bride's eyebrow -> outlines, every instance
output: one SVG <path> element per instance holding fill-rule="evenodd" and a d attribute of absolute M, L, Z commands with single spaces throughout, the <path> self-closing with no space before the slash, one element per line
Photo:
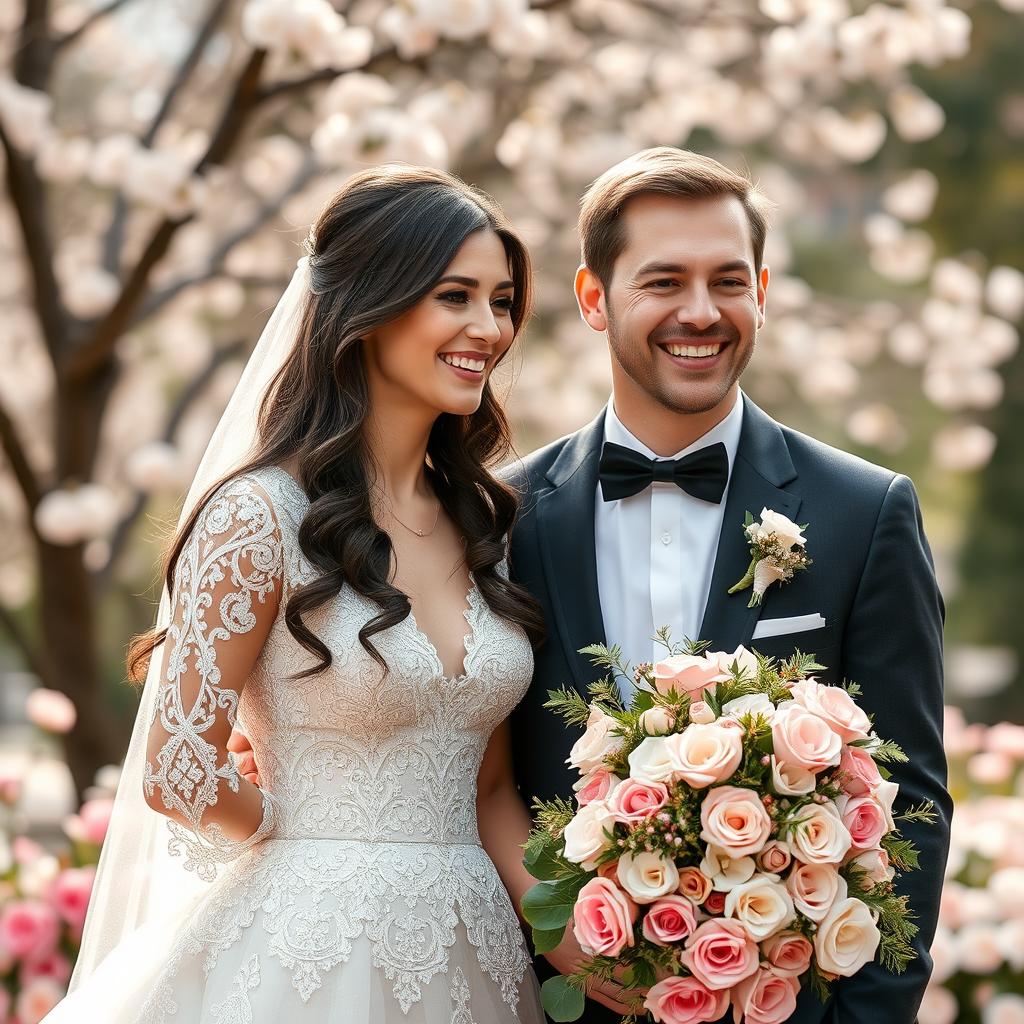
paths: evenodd
<path fill-rule="evenodd" d="M 446 283 L 456 283 L 474 289 L 480 287 L 480 282 L 474 278 L 457 275 L 447 275 L 438 280 L 438 285 Z M 510 280 L 506 280 L 501 282 L 495 286 L 495 291 L 514 288 L 514 282 Z"/>

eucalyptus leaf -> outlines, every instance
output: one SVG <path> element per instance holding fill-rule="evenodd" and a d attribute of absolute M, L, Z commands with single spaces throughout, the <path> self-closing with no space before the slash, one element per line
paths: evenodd
<path fill-rule="evenodd" d="M 581 990 L 571 985 L 567 977 L 559 976 L 547 980 L 541 987 L 541 997 L 543 1008 L 553 1022 L 571 1022 L 579 1020 L 585 1009 L 585 996 Z"/>

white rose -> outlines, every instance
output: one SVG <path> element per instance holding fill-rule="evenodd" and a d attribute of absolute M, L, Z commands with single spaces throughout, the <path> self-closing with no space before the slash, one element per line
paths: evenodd
<path fill-rule="evenodd" d="M 786 888 L 792 897 L 797 910 L 812 921 L 820 922 L 838 900 L 846 899 L 848 894 L 848 885 L 834 866 L 797 863 L 786 880 Z"/>
<path fill-rule="evenodd" d="M 629 755 L 628 760 L 631 777 L 639 781 L 650 783 L 669 781 L 676 769 L 675 759 L 671 756 L 665 737 L 646 737 Z"/>
<path fill-rule="evenodd" d="M 872 795 L 881 806 L 886 818 L 887 829 L 889 833 L 895 828 L 895 824 L 892 811 L 893 803 L 899 789 L 898 784 L 888 780 L 883 780 L 876 785 Z"/>
<path fill-rule="evenodd" d="M 852 976 L 874 958 L 880 939 L 880 934 L 868 908 L 861 900 L 849 897 L 835 903 L 819 926 L 813 940 L 818 967 L 824 971 L 844 977 Z"/>
<path fill-rule="evenodd" d="M 623 742 L 623 737 L 612 732 L 620 726 L 614 719 L 592 706 L 586 730 L 572 747 L 567 763 L 585 774 L 600 766 L 606 757 L 620 748 Z"/>
<path fill-rule="evenodd" d="M 793 901 L 783 885 L 778 882 L 778 876 L 755 875 L 751 880 L 733 888 L 726 896 L 724 914 L 741 922 L 752 937 L 758 942 L 771 936 L 791 922 L 795 916 Z"/>
<path fill-rule="evenodd" d="M 735 858 L 730 856 L 728 852 L 712 844 L 708 844 L 705 855 L 700 864 L 700 872 L 711 880 L 713 889 L 723 892 L 728 892 L 751 879 L 756 869 L 755 860 L 749 856 Z"/>
<path fill-rule="evenodd" d="M 710 724 L 716 720 L 716 716 L 714 710 L 704 701 L 693 701 L 689 707 L 689 716 L 691 723 L 698 724 Z"/>
<path fill-rule="evenodd" d="M 756 693 L 739 697 L 727 702 L 722 708 L 723 717 L 730 717 L 738 720 L 745 714 L 755 715 L 760 714 L 770 721 L 775 713 L 775 706 L 766 693 Z"/>
<path fill-rule="evenodd" d="M 790 550 L 797 546 L 804 546 L 806 542 L 801 527 L 785 516 L 764 507 L 761 514 L 761 527 L 770 534 L 774 534 L 777 542 Z"/>
<path fill-rule="evenodd" d="M 890 865 L 888 855 L 883 849 L 873 849 L 864 852 L 854 858 L 853 862 L 864 869 L 875 884 L 884 881 L 891 881 L 895 875 L 895 869 Z"/>
<path fill-rule="evenodd" d="M 793 829 L 790 844 L 795 857 L 805 863 L 822 864 L 836 864 L 842 861 L 852 843 L 850 834 L 840 817 L 837 807 L 830 801 L 824 804 L 813 804 L 802 807 L 795 812 L 800 823 Z"/>
<path fill-rule="evenodd" d="M 666 746 L 673 761 L 676 775 L 695 788 L 702 788 L 717 782 L 723 782 L 735 772 L 741 761 L 743 753 L 741 732 L 737 730 L 724 728 L 716 724 L 691 724 L 681 733 L 674 734 L 666 739 Z"/>
<path fill-rule="evenodd" d="M 609 810 L 607 802 L 602 800 L 596 800 L 583 806 L 566 826 L 563 833 L 565 842 L 564 856 L 569 861 L 581 864 L 585 870 L 595 870 L 596 860 L 611 844 L 605 833 L 606 828 L 609 832 L 614 828 L 615 820 Z"/>
<path fill-rule="evenodd" d="M 637 904 L 648 904 L 665 895 L 676 890 L 679 883 L 678 870 L 673 862 L 656 853 L 643 852 L 635 855 L 625 854 L 618 860 L 617 877 L 620 884 Z"/>
<path fill-rule="evenodd" d="M 650 736 L 658 736 L 666 734 L 673 728 L 675 721 L 674 717 L 668 709 L 662 706 L 655 706 L 644 711 L 640 716 L 639 723 L 646 733 Z"/>
<path fill-rule="evenodd" d="M 736 663 L 739 670 L 751 680 L 756 680 L 758 668 L 758 660 L 755 654 L 740 644 L 733 652 L 719 652 L 709 653 L 705 656 L 715 660 L 723 673 L 730 673 L 732 665 Z"/>
<path fill-rule="evenodd" d="M 816 785 L 816 777 L 815 773 L 799 766 L 779 762 L 773 753 L 771 757 L 771 764 L 773 785 L 777 794 L 789 796 L 802 795 L 812 792 Z"/>

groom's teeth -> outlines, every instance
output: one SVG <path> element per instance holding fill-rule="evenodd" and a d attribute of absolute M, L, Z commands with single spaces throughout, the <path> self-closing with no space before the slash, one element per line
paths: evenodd
<path fill-rule="evenodd" d="M 466 357 L 455 357 L 444 354 L 440 354 L 441 359 L 450 365 L 457 367 L 471 370 L 475 372 L 482 372 L 486 365 L 486 360 L 477 360 Z"/>
<path fill-rule="evenodd" d="M 687 346 L 670 344 L 665 347 L 673 356 L 694 358 L 712 356 L 717 354 L 722 346 L 720 342 L 716 344 L 700 346 Z"/>

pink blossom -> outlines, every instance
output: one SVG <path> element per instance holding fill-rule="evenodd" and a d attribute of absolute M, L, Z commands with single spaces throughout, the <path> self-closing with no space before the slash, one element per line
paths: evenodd
<path fill-rule="evenodd" d="M 11 998 L 6 987 L 0 985 L 0 1021 L 8 1021 L 8 1024 L 14 1024 L 7 1019 L 11 1008 Z"/>
<path fill-rule="evenodd" d="M 15 1011 L 20 1024 L 38 1024 L 54 1008 L 64 995 L 64 989 L 48 978 L 39 978 L 33 980 L 22 989 L 16 1000 Z"/>
<path fill-rule="evenodd" d="M 573 912 L 574 933 L 580 945 L 596 954 L 617 957 L 625 947 L 634 945 L 633 927 L 638 911 L 637 906 L 618 886 L 608 879 L 597 877 L 587 882 L 580 891 Z"/>
<path fill-rule="evenodd" d="M 968 776 L 972 781 L 980 785 L 1002 785 L 1009 781 L 1014 773 L 1014 763 L 1008 755 L 998 752 L 984 751 L 972 755 L 967 762 L 966 768 Z"/>
<path fill-rule="evenodd" d="M 1024 726 L 1005 722 L 1000 722 L 990 727 L 985 734 L 985 746 L 990 752 L 1003 754 L 1018 760 L 1024 760 Z"/>
<path fill-rule="evenodd" d="M 74 705 L 66 695 L 54 690 L 43 688 L 37 688 L 29 694 L 26 704 L 26 714 L 30 721 L 38 727 L 49 732 L 61 734 L 69 732 L 74 726 L 76 719 L 76 710 Z"/>
<path fill-rule="evenodd" d="M 17 959 L 40 959 L 50 954 L 56 946 L 59 933 L 59 919 L 54 909 L 37 900 L 18 900 L 7 904 L 0 913 L 0 943 Z"/>
<path fill-rule="evenodd" d="M 26 836 L 18 835 L 13 840 L 11 845 L 15 861 L 20 864 L 30 863 L 45 855 L 45 849 L 38 843 Z"/>
<path fill-rule="evenodd" d="M 648 992 L 644 1006 L 658 1024 L 698 1024 L 717 1020 L 724 1015 L 728 1006 L 728 994 L 724 991 L 714 991 L 705 986 L 696 977 L 670 977 L 657 982 Z"/>
<path fill-rule="evenodd" d="M 63 920 L 76 932 L 80 932 L 84 923 L 95 875 L 95 867 L 91 867 L 65 869 L 57 878 L 50 895 L 51 901 Z"/>
<path fill-rule="evenodd" d="M 691 901 L 680 895 L 670 894 L 659 899 L 650 905 L 642 924 L 642 931 L 645 938 L 657 945 L 666 946 L 672 943 L 680 942 L 690 935 L 696 928 L 695 906 Z"/>
<path fill-rule="evenodd" d="M 660 782 L 648 783 L 628 778 L 617 787 L 608 802 L 609 811 L 616 820 L 629 824 L 636 824 L 650 817 L 668 802 L 668 791 L 666 786 Z"/>
<path fill-rule="evenodd" d="M 101 845 L 105 838 L 109 825 L 114 802 L 112 797 L 98 797 L 84 802 L 77 815 L 70 815 L 64 823 L 64 831 L 72 841 Z"/>
<path fill-rule="evenodd" d="M 23 986 L 37 978 L 48 978 L 59 986 L 66 987 L 70 978 L 71 970 L 71 965 L 67 958 L 58 951 L 54 950 L 46 956 L 38 959 L 28 960 L 23 963 L 20 972 L 20 979 Z"/>

